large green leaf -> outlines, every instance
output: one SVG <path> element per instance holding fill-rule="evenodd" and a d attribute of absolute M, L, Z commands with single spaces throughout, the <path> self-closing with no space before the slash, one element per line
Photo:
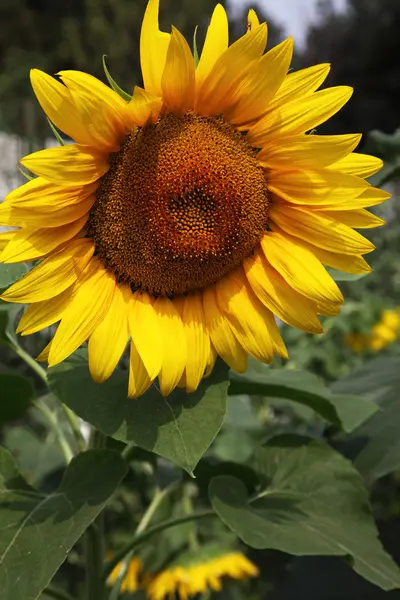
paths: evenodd
<path fill-rule="evenodd" d="M 327 388 L 319 378 L 312 374 L 299 371 L 266 369 L 261 373 L 253 372 L 243 375 L 231 374 L 231 384 L 228 392 L 233 395 L 244 394 L 281 398 L 297 402 L 309 407 L 332 423 L 349 433 L 377 411 L 377 407 L 372 401 L 355 395 L 345 394 L 334 394 Z"/>
<path fill-rule="evenodd" d="M 223 364 L 217 364 L 211 376 L 203 381 L 196 392 L 188 394 L 181 390 L 174 391 L 168 398 L 163 398 L 156 386 L 152 386 L 147 393 L 138 399 L 127 399 L 127 376 L 117 371 L 110 380 L 100 385 L 93 382 L 88 371 L 86 352 L 79 351 L 71 358 L 49 372 L 50 385 L 57 396 L 81 417 L 108 435 L 151 451 L 172 461 L 191 473 L 221 428 L 225 414 L 228 383 L 228 371 Z"/>
<path fill-rule="evenodd" d="M 12 458 L 4 449 L 0 449 L 0 531 L 0 587 L 2 600 L 36 600 L 49 583 L 72 547 L 103 508 L 121 481 L 126 471 L 125 463 L 119 454 L 110 450 L 94 450 L 83 453 L 72 461 L 66 471 L 59 490 L 50 496 L 44 496 L 29 488 L 17 471 Z"/>
<path fill-rule="evenodd" d="M 376 358 L 369 362 L 365 366 L 334 384 L 334 390 L 340 393 L 358 394 L 361 396 L 368 397 L 379 404 L 381 410 L 374 415 L 353 432 L 352 436 L 365 441 L 363 448 L 355 460 L 355 465 L 369 482 L 384 476 L 400 467 L 400 437 L 399 433 L 400 423 L 400 359 L 396 357 Z"/>
<path fill-rule="evenodd" d="M 0 413 L 0 424 L 15 420 L 21 417 L 32 404 L 35 394 L 33 386 L 30 379 L 14 373 L 0 373 L 0 388 L 1 392 Z"/>
<path fill-rule="evenodd" d="M 26 264 L 22 263 L 18 263 L 8 264 L 0 263 L 0 290 L 8 287 L 17 280 L 25 274 L 28 270 Z"/>
<path fill-rule="evenodd" d="M 263 481 L 263 490 L 253 500 L 249 498 L 244 484 L 232 476 L 220 476 L 211 481 L 209 493 L 212 505 L 222 520 L 247 544 L 256 548 L 270 548 L 296 555 L 336 555 L 351 558 L 352 567 L 363 577 L 386 590 L 400 587 L 400 571 L 380 544 L 369 507 L 367 494 L 360 475 L 345 458 L 322 442 L 299 436 L 283 435 L 272 439 L 261 449 L 256 465 Z"/>

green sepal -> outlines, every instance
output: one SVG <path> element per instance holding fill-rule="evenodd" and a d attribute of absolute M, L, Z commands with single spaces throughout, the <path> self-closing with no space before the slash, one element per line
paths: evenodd
<path fill-rule="evenodd" d="M 61 136 L 54 125 L 48 117 L 47 120 L 52 131 L 56 139 L 62 147 L 63 146 L 65 145 L 65 141 Z"/>
<path fill-rule="evenodd" d="M 199 61 L 199 57 L 197 45 L 197 36 L 198 26 L 196 26 L 194 31 L 193 40 L 193 54 L 194 58 L 195 68 L 197 68 Z"/>
<path fill-rule="evenodd" d="M 120 97 L 127 102 L 129 102 L 132 98 L 132 96 L 130 95 L 121 88 L 115 81 L 112 77 L 107 67 L 106 62 L 106 55 L 103 55 L 102 60 L 103 67 L 106 77 L 111 88 L 116 92 L 117 92 Z"/>

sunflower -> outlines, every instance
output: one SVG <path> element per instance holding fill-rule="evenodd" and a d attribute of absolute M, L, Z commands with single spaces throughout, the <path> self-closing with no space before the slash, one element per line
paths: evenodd
<path fill-rule="evenodd" d="M 121 583 L 120 590 L 122 593 L 126 592 L 132 594 L 138 590 L 140 586 L 140 576 L 142 572 L 143 566 L 141 559 L 135 556 L 130 560 L 124 577 Z M 122 562 L 116 565 L 107 580 L 108 586 L 113 586 L 119 576 L 124 563 Z"/>
<path fill-rule="evenodd" d="M 156 575 L 147 586 L 147 594 L 150 600 L 162 600 L 166 598 L 173 598 L 176 593 L 179 600 L 185 600 L 198 594 L 203 594 L 208 590 L 218 591 L 222 590 L 223 579 L 228 578 L 240 580 L 258 576 L 259 572 L 257 567 L 240 552 L 229 552 L 207 559 L 196 558 L 184 565 L 174 565 Z"/>
<path fill-rule="evenodd" d="M 398 339 L 400 330 L 400 307 L 393 310 L 388 309 L 383 311 L 380 319 L 371 329 L 369 333 L 350 333 L 343 338 L 345 343 L 354 353 L 361 353 L 370 350 L 376 352 L 380 351 L 394 342 Z"/>
<path fill-rule="evenodd" d="M 267 26 L 250 10 L 246 34 L 229 46 L 226 10 L 218 4 L 213 12 L 198 65 L 184 37 L 173 26 L 171 33 L 161 32 L 158 21 L 159 0 L 149 0 L 142 24 L 140 50 L 144 88 L 136 87 L 130 102 L 91 75 L 76 71 L 62 71 L 53 77 L 34 69 L 30 78 L 39 103 L 52 123 L 76 142 L 26 155 L 20 162 L 37 177 L 9 194 L 0 209 L 0 224 L 19 228 L 3 236 L 6 244 L 0 258 L 4 263 L 41 260 L 34 268 L 1 295 L 5 301 L 28 304 L 17 331 L 25 336 L 59 322 L 55 336 L 39 358 L 56 366 L 88 340 L 89 369 L 96 382 L 103 382 L 113 373 L 130 339 L 130 369 L 128 395 L 138 398 L 157 377 L 162 395 L 166 396 L 178 385 L 192 393 L 220 356 L 236 372 L 246 371 L 248 355 L 269 364 L 275 355 L 288 357 L 273 315 L 305 332 L 322 333 L 319 315 L 337 315 L 344 298 L 323 265 L 351 273 L 365 273 L 370 270 L 362 255 L 373 250 L 373 244 L 353 229 L 376 227 L 383 222 L 365 209 L 390 197 L 364 180 L 382 167 L 380 159 L 353 152 L 361 135 L 316 136 L 313 130 L 337 112 L 349 100 L 353 89 L 343 86 L 317 91 L 329 73 L 327 63 L 288 74 L 293 50 L 292 37 L 265 53 Z"/>

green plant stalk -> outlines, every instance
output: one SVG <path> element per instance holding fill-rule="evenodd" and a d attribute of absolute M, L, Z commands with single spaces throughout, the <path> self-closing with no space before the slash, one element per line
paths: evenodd
<path fill-rule="evenodd" d="M 147 529 L 140 534 L 135 534 L 132 540 L 123 547 L 106 565 L 103 572 L 103 578 L 105 581 L 117 564 L 123 560 L 126 555 L 156 534 L 169 528 L 188 522 L 210 517 L 217 517 L 216 513 L 211 509 L 209 509 L 180 517 L 169 519 L 155 525 Z"/>
<path fill-rule="evenodd" d="M 61 403 L 64 413 L 74 435 L 78 450 L 81 452 L 87 451 L 87 444 L 85 439 L 82 433 L 79 425 L 79 421 L 77 417 L 74 412 L 70 409 L 65 404 Z"/>
<path fill-rule="evenodd" d="M 102 532 L 95 522 L 89 526 L 85 533 L 85 549 L 86 571 L 86 596 L 87 600 L 104 600 L 105 594 L 105 586 L 101 576 L 103 565 L 104 554 L 103 553 Z"/>
<path fill-rule="evenodd" d="M 56 437 L 59 443 L 67 463 L 67 465 L 76 453 L 71 448 L 62 431 L 58 424 L 57 420 L 51 412 L 43 405 L 35 404 L 46 416 L 54 429 Z M 16 353 L 41 379 L 48 388 L 48 380 L 46 370 L 33 358 L 13 339 L 9 337 L 9 342 L 11 347 Z M 79 422 L 75 414 L 66 406 L 62 402 L 61 404 L 74 436 L 78 450 L 82 452 L 87 449 L 86 443 L 79 426 Z"/>
<path fill-rule="evenodd" d="M 168 495 L 178 487 L 179 483 L 172 483 L 163 490 L 157 488 L 150 504 L 141 519 L 135 532 L 135 536 L 139 535 L 146 529 L 161 503 Z M 128 553 L 122 561 L 121 569 L 110 593 L 109 600 L 118 600 L 121 585 L 125 577 L 131 560 L 134 554 L 133 550 Z"/>
<path fill-rule="evenodd" d="M 189 546 L 190 550 L 195 551 L 199 549 L 199 544 L 197 536 L 197 532 L 194 523 L 189 532 L 188 541 Z M 184 488 L 183 499 L 183 506 L 185 514 L 189 515 L 193 513 L 193 504 L 189 494 L 186 488 Z"/>
<path fill-rule="evenodd" d="M 87 529 L 84 535 L 85 561 L 86 563 L 86 600 L 104 600 L 106 589 L 105 582 L 102 577 L 105 553 L 104 540 L 104 511 L 97 518 Z M 106 436 L 101 432 L 93 428 L 91 432 L 89 443 L 89 448 L 104 448 L 106 444 Z"/>
<path fill-rule="evenodd" d="M 14 340 L 10 339 L 10 344 L 12 348 L 16 353 L 32 370 L 36 372 L 37 375 L 41 378 L 44 383 L 48 386 L 47 374 L 45 370 L 36 360 L 32 357 Z"/>
<path fill-rule="evenodd" d="M 62 429 L 59 425 L 56 417 L 54 413 L 43 403 L 37 400 L 35 403 L 36 408 L 41 411 L 48 421 L 52 428 L 54 432 L 59 445 L 63 454 L 66 464 L 68 465 L 74 457 L 74 453 L 70 446 L 69 442 L 66 438 Z"/>

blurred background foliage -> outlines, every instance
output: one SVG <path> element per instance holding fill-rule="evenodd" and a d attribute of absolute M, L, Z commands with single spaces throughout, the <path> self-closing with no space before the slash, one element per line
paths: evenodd
<path fill-rule="evenodd" d="M 130 473 L 105 514 L 110 554 L 129 539 L 156 490 L 171 486 L 155 520 L 167 518 L 207 504 L 207 484 L 215 474 L 241 473 L 250 491 L 254 486 L 254 473 L 249 465 L 259 443 L 280 432 L 294 432 L 322 438 L 352 459 L 370 487 L 375 515 L 385 547 L 400 562 L 400 424 L 400 352 L 399 329 L 392 318 L 392 336 L 381 331 L 381 343 L 356 345 L 348 342 L 356 336 L 369 336 L 390 310 L 395 312 L 400 304 L 400 221 L 399 217 L 400 141 L 400 0 L 349 0 L 346 12 L 337 14 L 331 1 L 321 1 L 317 20 L 310 27 L 304 48 L 298 49 L 293 63 L 297 69 L 321 62 L 332 62 L 332 70 L 325 85 L 354 85 L 355 93 L 351 103 L 317 133 L 366 132 L 361 149 L 384 159 L 386 168 L 373 179 L 374 185 L 386 186 L 394 198 L 374 211 L 387 220 L 387 226 L 367 233 L 377 249 L 369 258 L 373 273 L 360 279 L 338 277 L 346 302 L 339 318 L 325 319 L 326 333 L 315 337 L 284 326 L 284 336 L 292 359 L 286 364 L 274 364 L 277 370 L 295 371 L 300 397 L 305 385 L 321 384 L 310 376 L 319 376 L 332 392 L 369 396 L 380 404 L 381 411 L 346 435 L 311 409 L 309 401 L 295 402 L 278 387 L 259 386 L 249 398 L 233 390 L 223 430 L 198 466 L 195 481 L 163 459 L 138 449 L 132 456 Z M 104 79 L 100 56 L 105 53 L 110 71 L 122 88 L 130 92 L 135 84 L 140 84 L 139 47 L 140 24 L 147 0 L 0 0 L 0 147 L 0 186 L 3 193 L 18 176 L 14 166 L 24 150 L 42 146 L 50 132 L 45 118 L 34 100 L 29 81 L 29 69 L 35 66 L 53 74 L 62 69 L 80 69 Z M 53 397 L 41 396 L 44 387 L 19 355 L 10 350 L 10 326 L 19 310 L 0 303 L 0 375 L 10 377 L 19 376 L 18 382 L 2 379 L 1 397 L 8 399 L 0 410 L 2 444 L 12 452 L 28 482 L 50 492 L 59 484 L 65 461 L 62 451 L 63 436 L 69 436 L 68 425 L 53 427 L 64 420 Z M 334 600 L 400 598 L 400 592 L 384 593 L 362 579 L 337 558 L 293 558 L 279 551 L 253 551 L 249 555 L 260 570 L 260 576 L 242 584 L 231 583 L 212 596 L 221 600 L 257 599 L 267 597 L 271 600 Z M 217 541 L 229 548 L 237 547 L 236 540 L 219 521 L 204 521 L 195 526 L 192 522 L 165 532 L 151 543 L 140 557 L 146 568 L 160 571 L 198 545 Z M 215 0 L 161 0 L 161 24 L 166 30 L 172 22 L 190 39 L 199 25 L 198 40 L 201 44 Z M 77 546 L 57 576 L 57 582 L 75 597 L 84 583 L 80 550 Z M 232 20 L 232 40 L 243 33 L 248 7 L 244 1 Z M 24 349 L 34 357 L 46 344 L 45 334 L 38 334 L 22 341 Z M 259 8 L 260 19 L 268 19 L 270 32 L 269 47 L 285 36 L 282 26 L 270 20 L 264 8 Z M 129 596 L 142 599 L 143 591 L 136 591 Z M 263 376 L 265 368 L 253 366 Z"/>

